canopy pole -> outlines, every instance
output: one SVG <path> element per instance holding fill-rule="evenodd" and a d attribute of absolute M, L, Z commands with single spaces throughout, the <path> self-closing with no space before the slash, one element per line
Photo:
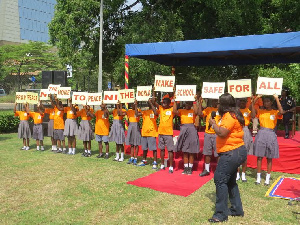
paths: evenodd
<path fill-rule="evenodd" d="M 129 89 L 128 84 L 129 86 L 129 59 L 128 55 L 125 55 L 125 89 Z M 125 129 L 128 130 L 128 122 L 126 118 L 125 121 Z M 128 109 L 128 103 L 125 103 L 125 108 L 127 112 Z"/>

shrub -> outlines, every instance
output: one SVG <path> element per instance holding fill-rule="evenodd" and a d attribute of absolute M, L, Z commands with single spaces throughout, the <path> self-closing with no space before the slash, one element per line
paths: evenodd
<path fill-rule="evenodd" d="M 18 117 L 14 117 L 14 113 L 12 112 L 2 112 L 0 115 L 0 133 L 17 132 L 19 123 L 20 121 Z"/>

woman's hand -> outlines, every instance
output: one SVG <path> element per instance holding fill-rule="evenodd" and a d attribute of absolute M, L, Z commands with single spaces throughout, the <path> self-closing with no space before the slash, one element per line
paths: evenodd
<path fill-rule="evenodd" d="M 209 122 L 209 124 L 212 128 L 213 124 L 216 124 L 216 121 L 210 117 Z"/>

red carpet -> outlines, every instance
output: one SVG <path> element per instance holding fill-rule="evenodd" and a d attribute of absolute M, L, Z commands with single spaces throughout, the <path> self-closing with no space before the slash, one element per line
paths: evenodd
<path fill-rule="evenodd" d="M 287 177 L 282 176 L 277 179 L 267 192 L 266 195 L 267 197 L 271 197 L 280 198 L 290 199 L 294 200 L 295 199 L 300 198 L 300 179 L 297 178 Z"/>
<path fill-rule="evenodd" d="M 145 177 L 140 178 L 134 181 L 130 181 L 126 183 L 140 187 L 144 187 L 152 189 L 159 191 L 182 196 L 187 197 L 198 189 L 210 180 L 211 180 L 213 176 L 212 172 L 209 176 L 203 177 L 199 177 L 198 173 L 195 172 L 191 175 L 182 175 L 182 170 L 176 170 L 173 174 L 169 174 L 167 169 L 164 171 L 159 171 L 149 175 Z"/>

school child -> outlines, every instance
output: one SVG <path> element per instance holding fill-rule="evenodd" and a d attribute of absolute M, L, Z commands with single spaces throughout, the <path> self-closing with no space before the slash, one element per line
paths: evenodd
<path fill-rule="evenodd" d="M 77 110 L 73 104 L 71 99 L 69 99 L 69 105 L 68 107 L 64 107 L 64 113 L 68 114 L 67 115 L 67 119 L 65 120 L 64 135 L 65 136 L 67 136 L 68 140 L 68 149 L 69 147 L 68 154 L 71 155 L 75 155 L 76 149 L 76 139 L 75 135 L 79 134 L 78 133 L 78 127 L 76 117 L 77 119 Z"/>
<path fill-rule="evenodd" d="M 148 100 L 148 104 L 149 108 L 148 110 L 138 111 L 138 107 L 135 107 L 135 113 L 137 117 L 142 116 L 143 121 L 141 135 L 141 142 L 143 153 L 143 159 L 141 163 L 137 165 L 140 166 L 145 166 L 147 163 L 147 159 L 148 149 L 153 152 L 153 156 L 154 160 L 153 162 L 152 169 L 157 169 L 157 150 L 156 139 L 158 135 L 158 130 L 156 121 L 158 117 L 157 111 L 156 113 L 153 111 L 156 111 L 154 106 L 153 106 L 152 102 L 154 98 Z M 137 104 L 137 102 L 134 103 Z"/>
<path fill-rule="evenodd" d="M 139 145 L 141 145 L 141 133 L 140 129 L 139 124 L 140 117 L 136 115 L 136 109 L 139 113 L 140 111 L 141 110 L 137 108 L 137 103 L 136 100 L 134 104 L 129 104 L 130 109 L 128 109 L 127 114 L 126 112 L 127 116 L 129 123 L 126 140 L 126 145 L 130 145 L 131 155 L 131 156 L 128 161 L 127 164 L 130 164 L 137 165 L 137 157 L 139 149 Z"/>
<path fill-rule="evenodd" d="M 113 123 L 111 127 L 111 130 L 109 134 L 109 140 L 115 142 L 116 144 L 116 156 L 114 160 L 114 161 L 118 161 L 120 162 L 124 161 L 124 151 L 125 133 L 123 123 L 123 119 L 126 114 L 126 110 L 122 108 L 122 105 L 119 101 L 118 104 L 115 105 L 115 108 L 112 113 L 113 115 Z M 121 149 L 121 158 L 119 153 L 120 152 Z"/>
<path fill-rule="evenodd" d="M 58 149 L 53 151 L 57 153 L 62 153 L 62 152 L 66 153 L 66 149 L 65 146 L 62 150 L 62 142 L 64 142 L 64 118 L 63 120 L 64 112 L 64 108 L 61 101 L 58 100 L 56 96 L 54 96 L 54 101 L 52 100 L 53 104 L 55 105 L 54 110 L 55 115 L 54 116 L 54 127 L 53 125 L 54 130 L 54 134 L 53 136 L 55 144 L 58 148 Z"/>
<path fill-rule="evenodd" d="M 91 118 L 92 120 L 93 113 L 93 109 L 90 108 L 90 106 L 86 105 L 85 104 L 84 108 L 77 112 L 77 116 L 82 118 L 79 126 L 78 134 L 78 138 L 83 141 L 84 149 L 85 149 L 82 155 L 82 156 L 87 157 L 91 157 L 91 140 L 95 139 L 94 138 L 94 135 L 92 130 L 92 126 L 90 122 Z"/>
<path fill-rule="evenodd" d="M 53 135 L 54 137 L 54 123 L 55 109 L 54 111 L 55 106 L 53 103 L 52 106 L 52 108 L 45 108 L 44 114 L 49 114 L 48 129 L 47 136 L 50 137 L 51 137 L 52 148 L 50 149 L 53 151 L 57 151 L 57 147 L 54 140 Z M 51 102 L 52 104 L 52 100 Z"/>
<path fill-rule="evenodd" d="M 260 129 L 257 134 L 255 139 L 254 146 L 254 155 L 257 156 L 257 178 L 256 182 L 257 185 L 261 183 L 261 170 L 262 158 L 265 157 L 267 158 L 267 170 L 266 179 L 264 184 L 267 186 L 270 184 L 270 175 L 272 167 L 272 158 L 279 158 L 279 148 L 276 133 L 273 131 L 277 123 L 277 119 L 282 119 L 283 110 L 277 95 L 275 93 L 274 95 L 278 108 L 277 110 L 272 109 L 272 100 L 273 100 L 271 96 L 263 96 L 263 103 L 264 109 L 260 109 L 256 110 L 254 106 L 255 102 L 262 96 L 258 95 L 252 102 L 250 110 L 253 118 L 255 116 L 259 118 L 260 124 Z"/>
<path fill-rule="evenodd" d="M 171 102 L 172 101 L 168 98 L 164 98 L 162 102 L 162 105 L 158 105 L 155 101 L 155 105 L 157 109 L 153 109 L 155 110 L 155 114 L 158 113 L 160 117 L 160 121 L 158 129 L 158 143 L 158 148 L 160 149 L 161 157 L 161 165 L 160 170 L 165 170 L 164 161 L 165 154 L 165 150 L 166 146 L 169 156 L 170 167 L 169 168 L 169 173 L 173 173 L 173 152 L 175 148 L 173 138 L 173 120 L 174 116 L 173 111 L 173 107 L 170 106 Z"/>
<path fill-rule="evenodd" d="M 204 117 L 206 117 L 206 127 L 204 137 L 203 155 L 205 156 L 205 166 L 203 172 L 199 175 L 200 177 L 204 176 L 208 176 L 210 173 L 210 165 L 212 153 L 217 159 L 218 155 L 216 149 L 216 135 L 214 130 L 209 124 L 209 119 L 215 116 L 215 120 L 218 124 L 220 117 L 217 106 L 218 104 L 218 100 L 216 99 L 212 99 L 211 102 L 211 106 L 207 107 L 203 110 L 202 109 L 202 105 L 200 102 L 199 107 L 199 116 Z M 202 98 L 200 98 L 200 101 L 202 101 Z M 214 112 L 214 115 L 212 115 L 212 112 Z"/>
<path fill-rule="evenodd" d="M 243 138 L 245 146 L 247 150 L 248 155 L 253 155 L 253 139 L 250 131 L 248 128 L 251 118 L 251 111 L 246 107 L 247 99 L 244 98 L 239 100 L 239 107 L 241 112 L 243 116 L 245 121 L 245 125 L 243 128 L 244 134 Z M 242 165 L 242 176 L 241 178 L 242 182 L 247 182 L 246 176 L 245 174 L 247 166 L 247 159 Z M 238 169 L 236 181 L 240 179 L 239 168 Z"/>
<path fill-rule="evenodd" d="M 252 119 L 252 136 L 255 137 L 258 131 L 258 127 L 259 121 L 257 117 L 253 118 Z M 255 102 L 254 107 L 257 110 L 263 107 L 263 102 L 261 98 L 260 98 Z M 251 101 L 252 101 L 251 97 L 248 97 L 247 99 L 246 108 L 250 108 L 251 106 Z M 255 95 L 254 97 L 256 97 Z"/>
<path fill-rule="evenodd" d="M 17 104 L 19 103 L 15 103 L 14 111 L 15 115 L 13 116 L 19 116 L 20 118 L 20 123 L 18 129 L 18 137 L 23 139 L 23 148 L 22 146 L 21 150 L 29 150 L 29 140 L 31 137 L 31 133 L 28 121 L 29 117 L 29 110 L 28 103 L 24 104 L 23 105 L 23 111 L 17 111 Z"/>
<path fill-rule="evenodd" d="M 177 144 L 176 144 L 174 152 L 178 152 L 181 151 L 183 152 L 184 170 L 182 173 L 183 174 L 191 175 L 192 173 L 193 164 L 194 160 L 194 155 L 195 153 L 199 153 L 199 140 L 198 133 L 194 124 L 195 123 L 195 119 L 198 113 L 198 107 L 195 103 L 193 108 L 193 102 L 185 102 L 184 107 L 184 109 L 181 109 L 177 110 L 177 104 L 175 103 L 173 107 L 173 113 L 178 116 L 180 117 L 181 121 L 180 134 L 178 137 Z"/>
<path fill-rule="evenodd" d="M 29 113 L 30 117 L 32 117 L 34 121 L 33 132 L 32 138 L 36 140 L 36 144 L 37 146 L 36 150 L 39 151 L 39 150 L 44 151 L 43 140 L 44 139 L 42 121 L 43 121 L 44 113 L 44 108 L 41 102 L 40 103 L 37 107 L 37 112 L 31 112 Z"/>
<path fill-rule="evenodd" d="M 108 159 L 109 157 L 109 136 L 108 138 L 109 132 L 109 125 L 110 127 L 109 118 L 109 112 L 105 104 L 102 103 L 100 106 L 101 108 L 100 110 L 96 111 L 95 115 L 92 116 L 96 117 L 95 131 L 96 137 L 96 141 L 98 142 L 99 150 L 99 155 L 96 157 L 99 158 L 104 157 L 104 159 Z M 103 149 L 102 142 L 104 142 L 106 150 L 106 154 L 104 156 L 103 151 Z"/>

